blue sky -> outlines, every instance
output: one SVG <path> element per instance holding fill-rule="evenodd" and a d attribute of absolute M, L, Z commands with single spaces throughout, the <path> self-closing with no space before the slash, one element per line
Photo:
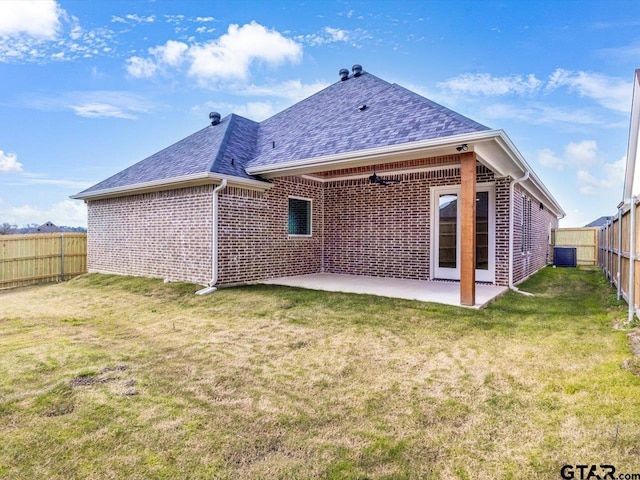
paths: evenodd
<path fill-rule="evenodd" d="M 425 1 L 413 2 L 299 1 L 283 2 L 20 0 L 0 0 L 0 221 L 20 225 L 50 221 L 60 225 L 86 226 L 85 205 L 68 197 L 208 125 L 208 112 L 235 113 L 260 121 L 339 79 L 338 71 L 358 63 L 373 74 L 406 87 L 492 128 L 504 129 L 567 213 L 560 226 L 580 226 L 600 216 L 614 214 L 621 197 L 629 125 L 633 72 L 640 67 L 640 9 L 634 1 Z"/>

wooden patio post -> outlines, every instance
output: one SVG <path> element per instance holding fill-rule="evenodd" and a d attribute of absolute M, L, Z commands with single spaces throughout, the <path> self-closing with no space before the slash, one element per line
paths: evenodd
<path fill-rule="evenodd" d="M 461 249 L 460 256 L 461 260 L 460 277 L 460 304 L 466 306 L 473 306 L 475 303 L 475 275 L 476 253 L 476 157 L 475 152 L 467 152 L 461 154 Z"/>

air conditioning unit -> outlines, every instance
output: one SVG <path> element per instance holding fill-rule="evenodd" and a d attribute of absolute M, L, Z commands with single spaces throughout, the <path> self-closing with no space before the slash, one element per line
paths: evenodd
<path fill-rule="evenodd" d="M 559 267 L 577 267 L 577 247 L 554 247 L 554 266 Z"/>

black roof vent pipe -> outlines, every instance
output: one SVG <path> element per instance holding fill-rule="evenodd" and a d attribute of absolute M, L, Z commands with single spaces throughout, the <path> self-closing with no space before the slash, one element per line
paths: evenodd
<path fill-rule="evenodd" d="M 339 74 L 342 82 L 348 80 L 349 74 L 349 70 L 344 68 L 339 71 Z"/>
<path fill-rule="evenodd" d="M 354 77 L 358 77 L 363 73 L 362 66 L 358 64 L 354 64 L 356 65 L 353 65 L 352 70 Z"/>
<path fill-rule="evenodd" d="M 220 123 L 221 116 L 220 113 L 216 112 L 212 112 L 209 114 L 209 118 L 211 121 L 211 125 L 214 126 Z"/>

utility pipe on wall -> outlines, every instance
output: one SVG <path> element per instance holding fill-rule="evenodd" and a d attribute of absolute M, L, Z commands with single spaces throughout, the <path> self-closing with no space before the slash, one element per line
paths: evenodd
<path fill-rule="evenodd" d="M 215 286 L 218 280 L 218 203 L 219 205 L 218 193 L 227 186 L 227 180 L 222 178 L 220 185 L 213 189 L 212 196 L 212 276 L 207 287 L 196 292 L 196 295 L 204 295 L 212 293 L 218 289 Z"/>
<path fill-rule="evenodd" d="M 508 275 L 509 279 L 509 288 L 514 291 L 529 296 L 533 294 L 519 290 L 513 283 L 513 256 L 514 252 L 513 243 L 514 213 L 514 188 L 516 184 L 526 181 L 530 177 L 530 172 L 526 170 L 524 176 L 518 179 L 514 179 L 510 184 L 510 204 L 509 227 L 509 271 Z"/>

